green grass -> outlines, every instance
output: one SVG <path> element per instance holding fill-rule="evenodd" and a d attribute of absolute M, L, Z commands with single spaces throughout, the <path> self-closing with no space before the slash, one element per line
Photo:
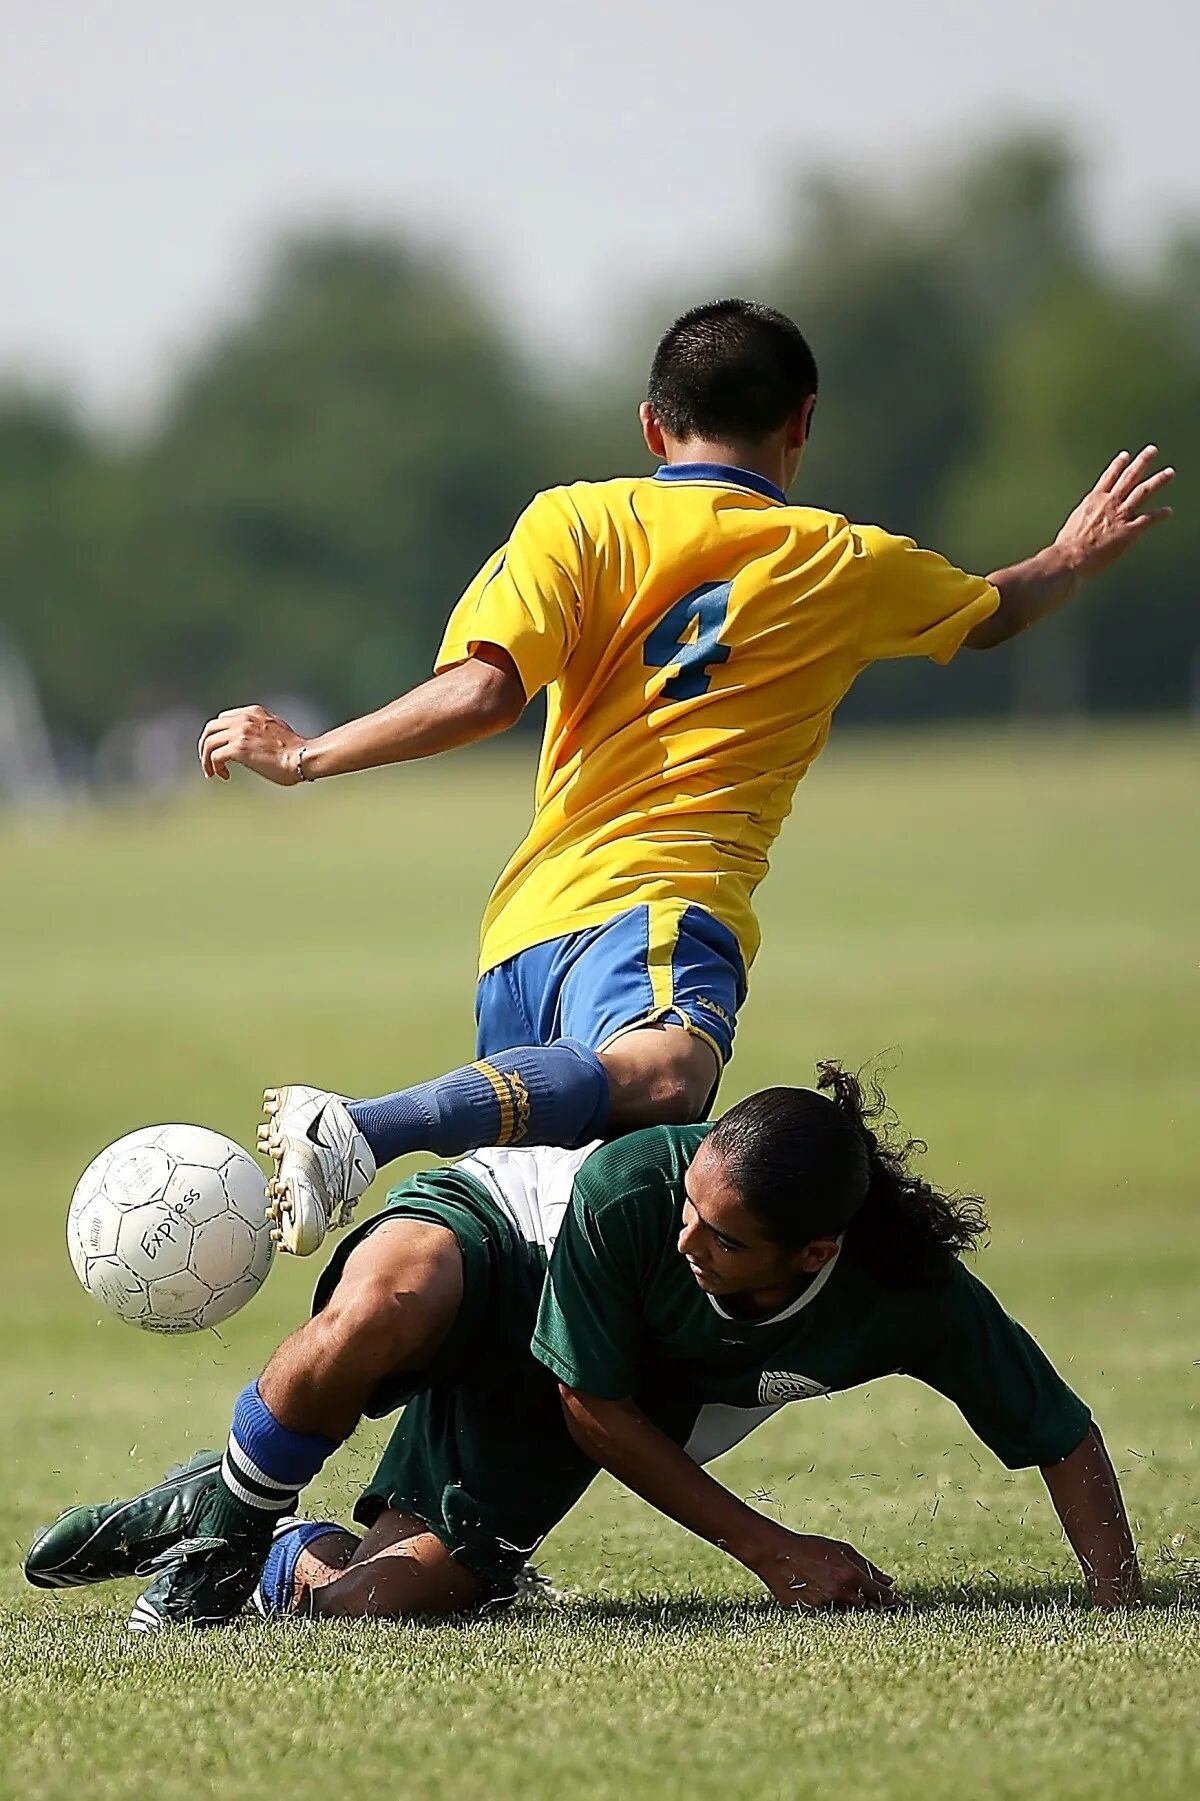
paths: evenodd
<path fill-rule="evenodd" d="M 531 772 L 490 756 L 282 796 L 242 784 L 157 808 L 78 811 L 40 822 L 0 821 L 0 1120 L 5 1132 L 3 1369 L 0 1613 L 0 1795 L 30 1797 L 338 1796 L 732 1798 L 870 1793 L 882 1797 L 1195 1795 L 1200 1779 L 1195 1703 L 1200 1667 L 1197 1117 L 1195 742 L 1178 733 L 1041 738 L 965 735 L 838 744 L 804 788 L 762 900 L 765 940 L 724 1101 L 768 1081 L 806 1079 L 816 1056 L 888 1054 L 890 1091 L 906 1123 L 929 1138 L 932 1173 L 989 1195 L 994 1231 L 980 1269 L 1092 1401 L 1123 1476 L 1154 1599 L 1140 1616 L 1091 1617 L 1035 1475 L 1000 1470 L 946 1404 L 898 1378 L 862 1393 L 791 1407 L 717 1469 L 790 1523 L 851 1538 L 894 1574 L 914 1606 L 902 1618 L 802 1620 L 775 1614 L 744 1573 L 604 1480 L 547 1542 L 543 1562 L 572 1598 L 467 1627 L 271 1627 L 141 1644 L 119 1630 L 133 1588 L 45 1598 L 22 1586 L 18 1558 L 34 1527 L 74 1499 L 131 1490 L 187 1450 L 224 1439 L 231 1395 L 306 1305 L 313 1267 L 281 1264 L 261 1298 L 216 1337 L 164 1342 L 95 1317 L 66 1263 L 61 1224 L 75 1175 L 103 1141 L 149 1119 L 200 1119 L 250 1142 L 262 1083 L 297 1076 L 368 1092 L 424 1076 L 470 1052 L 473 936 L 489 882 L 524 822 Z M 383 1435 L 371 1427 L 338 1459 L 318 1499 L 344 1513 Z"/>

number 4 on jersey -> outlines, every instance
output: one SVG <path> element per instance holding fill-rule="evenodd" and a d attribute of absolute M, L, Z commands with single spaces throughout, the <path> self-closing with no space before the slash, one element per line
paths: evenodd
<path fill-rule="evenodd" d="M 651 668 L 677 667 L 677 672 L 664 683 L 663 697 L 672 700 L 695 699 L 707 693 L 711 682 L 708 666 L 727 662 L 731 649 L 718 641 L 725 623 L 732 581 L 702 584 L 675 603 L 649 635 L 644 645 L 644 664 Z M 694 624 L 697 629 L 694 639 L 684 642 Z"/>

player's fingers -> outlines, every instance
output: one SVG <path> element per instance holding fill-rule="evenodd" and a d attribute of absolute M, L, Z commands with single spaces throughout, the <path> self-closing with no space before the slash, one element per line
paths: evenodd
<path fill-rule="evenodd" d="M 1137 485 L 1122 503 L 1124 511 L 1131 513 L 1140 510 L 1144 503 L 1172 481 L 1176 472 L 1173 467 L 1169 466 L 1158 471 Z"/>
<path fill-rule="evenodd" d="M 893 1578 L 852 1547 L 846 1545 L 845 1550 L 854 1568 L 853 1578 L 846 1586 L 856 1591 L 865 1598 L 864 1604 L 874 1606 L 891 1606 L 895 1601 Z"/>
<path fill-rule="evenodd" d="M 208 746 L 208 762 L 213 774 L 223 774 L 227 777 L 227 765 L 236 759 L 232 734 L 227 730 L 213 736 Z"/>
<path fill-rule="evenodd" d="M 1130 538 L 1142 534 L 1153 526 L 1172 518 L 1173 508 L 1165 506 L 1139 513 L 1133 518 L 1125 522 L 1125 530 Z"/>
<path fill-rule="evenodd" d="M 843 1552 L 855 1565 L 857 1570 L 875 1582 L 891 1586 L 894 1579 L 875 1565 L 853 1546 L 846 1545 Z"/>
<path fill-rule="evenodd" d="M 1148 474 L 1155 458 L 1158 454 L 1157 446 L 1151 444 L 1144 447 L 1137 455 L 1132 458 L 1113 484 L 1111 492 L 1117 501 L 1124 501 L 1133 490 Z"/>
<path fill-rule="evenodd" d="M 241 706 L 224 709 L 217 714 L 215 723 L 219 723 L 245 719 L 263 711 L 253 703 Z"/>
<path fill-rule="evenodd" d="M 1095 491 L 1110 491 L 1129 461 L 1129 453 L 1124 450 L 1120 450 L 1095 484 Z"/>
<path fill-rule="evenodd" d="M 211 775 L 214 753 L 228 744 L 230 735 L 229 729 L 211 722 L 206 728 L 200 742 L 199 751 L 201 762 L 206 774 Z"/>
<path fill-rule="evenodd" d="M 894 1591 L 891 1578 L 880 1575 L 863 1576 L 859 1585 L 859 1591 L 865 1598 L 865 1604 L 877 1607 L 889 1607 L 895 1605 L 898 1599 Z"/>

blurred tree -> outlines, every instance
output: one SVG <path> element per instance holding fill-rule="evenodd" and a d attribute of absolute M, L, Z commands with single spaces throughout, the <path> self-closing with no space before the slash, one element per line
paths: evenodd
<path fill-rule="evenodd" d="M 1154 279 L 1134 288 L 1102 262 L 1084 230 L 1078 162 L 1056 140 L 1035 134 L 977 151 L 951 185 L 942 177 L 890 204 L 838 181 L 813 190 L 794 250 L 770 275 L 772 290 L 812 334 L 823 376 L 815 430 L 802 481 L 806 498 L 909 534 L 981 572 L 1014 560 L 1045 543 L 1116 449 L 1155 440 L 1182 464 L 1200 437 L 1200 261 L 1193 242 L 1182 242 Z M 1008 708 L 1059 715 L 1089 704 L 1120 708 L 1185 704 L 1200 638 L 1188 598 L 1197 527 L 1178 517 L 1075 607 L 1002 653 L 960 661 L 951 680 L 919 664 L 899 664 L 872 671 L 848 704 L 849 717 L 925 717 Z"/>
<path fill-rule="evenodd" d="M 1052 536 L 1078 498 L 1118 449 L 1154 441 L 1185 467 L 1200 450 L 1196 405 L 1200 397 L 1200 360 L 1177 328 L 1171 297 L 1152 285 L 1140 292 L 1077 277 L 1051 286 L 1009 319 L 998 338 L 988 373 L 987 434 L 975 459 L 946 487 L 944 540 L 952 552 L 980 567 L 994 567 Z M 1017 710 L 1053 716 L 1095 704 L 1118 709 L 1187 704 L 1187 667 L 1197 641 L 1191 570 L 1200 551 L 1194 514 L 1186 508 L 1044 629 L 1011 647 Z"/>
<path fill-rule="evenodd" d="M 293 240 L 277 254 L 253 314 L 210 349 L 186 380 L 145 459 L 155 516 L 171 546 L 171 624 L 162 649 L 176 658 L 194 697 L 216 706 L 265 689 L 309 691 L 337 713 L 378 705 L 426 670 L 440 623 L 476 567 L 506 535 L 514 517 L 537 487 L 551 478 L 553 410 L 453 269 L 387 240 L 325 234 Z"/>
<path fill-rule="evenodd" d="M 375 706 L 424 674 L 450 604 L 538 486 L 646 468 L 634 414 L 662 313 L 650 320 L 634 366 L 623 346 L 606 372 L 548 390 L 536 381 L 468 278 L 451 263 L 385 236 L 322 230 L 281 244 L 243 316 L 204 349 L 180 380 L 156 428 L 134 447 L 100 440 L 59 396 L 0 392 L 0 628 L 32 668 L 55 731 L 90 744 L 129 714 L 182 704 L 198 710 L 296 692 L 337 717 Z M 830 177 L 806 183 L 775 265 L 738 284 L 787 308 L 811 334 L 822 370 L 821 402 L 800 489 L 803 498 L 905 532 L 979 570 L 1006 563 L 1043 543 L 1115 449 L 1152 437 L 1186 471 L 1200 445 L 1200 236 L 1185 231 L 1157 268 L 1132 279 L 1101 255 L 1085 226 L 1078 164 L 1055 138 L 1029 133 L 954 160 L 953 174 L 894 188 Z M 909 662 L 871 671 L 847 704 L 850 718 L 914 718 L 995 712 L 1183 707 L 1200 683 L 1200 634 L 1193 597 L 1200 519 L 1182 504 L 1175 519 L 1073 609 L 1005 652 L 962 659 L 952 676 Z"/>
<path fill-rule="evenodd" d="M 0 397 L 0 627 L 32 669 L 47 714 L 58 732 L 89 741 L 128 703 L 135 688 L 142 646 L 124 632 L 128 586 L 134 572 L 130 555 L 132 491 L 121 458 L 91 437 L 69 404 L 60 397 L 13 389 Z"/>
<path fill-rule="evenodd" d="M 801 482 L 805 500 L 918 536 L 924 536 L 936 516 L 936 496 L 946 471 L 969 453 L 978 429 L 978 364 L 973 323 L 957 280 L 947 280 L 946 255 L 927 229 L 889 210 L 878 197 L 839 181 L 825 180 L 812 187 L 795 233 L 795 246 L 768 279 L 772 300 L 800 321 L 819 358 L 821 387 L 812 441 Z"/>

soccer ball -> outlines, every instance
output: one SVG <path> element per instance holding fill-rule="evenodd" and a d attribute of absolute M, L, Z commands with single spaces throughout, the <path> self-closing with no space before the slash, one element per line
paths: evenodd
<path fill-rule="evenodd" d="M 203 1331 L 233 1315 L 257 1293 L 270 1269 L 274 1253 L 263 1174 L 254 1160 L 233 1141 L 214 1131 L 192 1125 L 172 1124 L 140 1128 L 101 1151 L 81 1176 L 69 1207 L 66 1236 L 72 1264 L 83 1286 L 105 1309 L 144 1329 L 166 1334 Z"/>

